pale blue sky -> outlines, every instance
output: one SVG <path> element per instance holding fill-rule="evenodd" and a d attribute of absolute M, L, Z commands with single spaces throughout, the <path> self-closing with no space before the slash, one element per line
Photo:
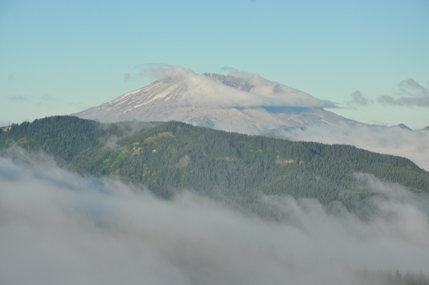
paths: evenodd
<path fill-rule="evenodd" d="M 429 126 L 429 0 L 345 0 L 271 1 L 267 0 L 167 1 L 118 1 L 0 0 L 0 123 L 17 122 L 58 114 L 70 114 L 111 100 L 129 91 L 146 85 L 150 81 L 138 77 L 136 66 L 154 62 L 187 67 L 198 73 L 209 72 L 221 72 L 222 67 L 227 66 L 252 73 L 257 73 L 266 78 L 304 91 L 318 98 L 337 102 L 347 108 L 330 111 L 364 122 L 392 125 L 402 122 L 415 129 Z M 350 104 L 353 92 L 355 100 L 368 105 Z M 123 73 L 131 73 L 129 81 L 123 81 Z M 378 99 L 387 94 L 382 104 Z"/>

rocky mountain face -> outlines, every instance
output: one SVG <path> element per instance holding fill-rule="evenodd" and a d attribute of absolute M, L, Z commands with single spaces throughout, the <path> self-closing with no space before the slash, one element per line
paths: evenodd
<path fill-rule="evenodd" d="M 265 79 L 257 75 L 247 75 L 242 77 L 212 73 L 196 74 L 188 70 L 188 72 L 162 78 L 145 87 L 130 92 L 102 105 L 88 109 L 74 115 L 81 118 L 98 120 L 104 122 L 111 122 L 135 120 L 142 121 L 167 121 L 174 120 L 212 128 L 244 133 L 257 134 L 265 133 L 277 128 L 304 127 L 315 125 L 353 125 L 357 123 L 327 111 L 322 108 L 335 106 L 332 102 L 320 100 L 304 92 Z"/>

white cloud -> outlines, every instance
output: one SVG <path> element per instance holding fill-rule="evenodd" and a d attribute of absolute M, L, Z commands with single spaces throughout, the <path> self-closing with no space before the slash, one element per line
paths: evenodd
<path fill-rule="evenodd" d="M 352 100 L 348 102 L 348 105 L 357 105 L 366 106 L 373 103 L 374 102 L 370 99 L 366 99 L 363 95 L 362 92 L 358 91 L 356 91 L 351 94 Z"/>
<path fill-rule="evenodd" d="M 398 86 L 397 90 L 393 96 L 389 95 L 384 95 L 379 97 L 378 100 L 381 103 L 389 105 L 411 106 L 424 107 L 429 107 L 429 90 L 421 85 L 413 79 L 410 78 L 402 81 Z"/>
<path fill-rule="evenodd" d="M 195 74 L 192 70 L 179 66 L 169 66 L 169 65 L 153 63 L 154 64 L 147 64 L 139 66 L 140 69 L 139 76 L 146 78 L 146 77 L 153 78 L 157 80 L 170 79 L 185 79 L 195 75 Z"/>
<path fill-rule="evenodd" d="M 353 145 L 357 147 L 375 152 L 386 154 L 390 154 L 405 157 L 411 160 L 422 168 L 429 171 L 429 132 L 424 130 L 418 131 L 413 131 L 398 127 L 393 127 L 389 128 L 377 126 L 358 125 L 353 126 L 346 125 L 333 127 L 323 125 L 319 125 L 310 127 L 303 129 L 295 129 L 283 132 L 279 132 L 278 136 L 299 141 L 313 141 L 330 144 L 344 144 Z"/>
<path fill-rule="evenodd" d="M 253 74 L 238 70 L 231 67 L 224 67 L 221 69 L 227 71 L 230 75 L 243 80 L 242 86 L 242 90 L 265 96 L 269 98 L 274 98 L 278 100 L 277 104 L 272 104 L 278 106 L 291 106 L 314 107 L 329 107 L 333 108 L 337 107 L 335 103 L 325 100 L 320 100 L 304 92 L 276 82 L 265 79 L 258 74 Z M 295 100 L 294 104 L 287 103 L 286 100 L 282 103 L 282 99 L 288 98 L 291 99 L 291 97 Z"/>
<path fill-rule="evenodd" d="M 349 284 L 360 284 L 354 269 L 415 271 L 429 272 L 429 225 L 427 213 L 413 201 L 414 196 L 397 185 L 386 185 L 370 176 L 360 175 L 361 182 L 386 195 L 371 203 L 377 210 L 373 219 L 364 222 L 340 207 L 336 215 L 329 212 L 315 200 L 309 199 L 296 200 L 290 197 L 270 197 L 265 200 L 280 211 L 286 211 L 290 219 L 278 223 L 263 221 L 255 217 L 244 216 L 206 199 L 184 192 L 173 201 L 162 201 L 140 190 L 116 181 L 82 178 L 53 166 L 40 165 L 36 162 L 32 167 L 20 165 L 0 157 L 0 272 L 0 284 L 142 284 L 269 284 Z"/>
<path fill-rule="evenodd" d="M 163 98 L 172 94 L 179 100 L 177 104 L 187 106 L 244 107 L 269 106 L 319 107 L 320 108 L 330 106 L 334 103 L 317 99 L 308 94 L 281 84 L 269 81 L 256 74 L 250 74 L 233 70 L 229 71 L 234 75 L 244 79 L 244 85 L 249 87 L 248 89 L 235 86 L 236 88 L 223 84 L 216 80 L 203 75 L 195 74 L 192 70 L 178 66 L 174 67 L 156 64 L 150 65 L 144 65 L 139 74 L 142 77 L 149 77 L 165 81 L 167 84 L 160 86 L 163 90 L 153 89 L 150 84 L 147 90 L 151 93 L 157 90 L 157 95 L 151 99 L 150 103 L 157 98 Z M 178 99 L 181 95 L 182 99 Z"/>

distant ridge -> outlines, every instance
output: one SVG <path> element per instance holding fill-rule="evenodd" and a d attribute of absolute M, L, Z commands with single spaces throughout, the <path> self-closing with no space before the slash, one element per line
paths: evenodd
<path fill-rule="evenodd" d="M 394 128 L 396 128 L 394 127 L 404 129 L 412 131 L 413 130 L 404 124 L 402 123 L 399 124 L 391 127 Z"/>

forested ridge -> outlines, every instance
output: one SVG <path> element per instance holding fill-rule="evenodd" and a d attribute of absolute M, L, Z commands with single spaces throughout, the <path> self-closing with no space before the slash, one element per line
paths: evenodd
<path fill-rule="evenodd" d="M 157 195 L 168 198 L 181 189 L 189 189 L 212 197 L 222 195 L 238 203 L 251 205 L 259 194 L 276 195 L 289 194 L 295 197 L 310 197 L 319 199 L 324 204 L 339 200 L 350 207 L 354 207 L 350 200 L 363 199 L 374 194 L 373 190 L 356 180 L 354 173 L 368 173 L 384 181 L 398 183 L 417 193 L 429 193 L 429 173 L 421 169 L 408 159 L 390 155 L 384 155 L 363 150 L 347 145 L 329 145 L 312 142 L 296 142 L 259 136 L 251 136 L 198 127 L 178 122 L 155 123 L 129 122 L 105 124 L 70 116 L 56 116 L 13 125 L 6 131 L 0 132 L 0 148 L 3 155 L 7 155 L 7 148 L 15 146 L 31 151 L 42 151 L 53 156 L 59 165 L 85 175 L 119 177 L 125 181 L 145 184 Z"/>

